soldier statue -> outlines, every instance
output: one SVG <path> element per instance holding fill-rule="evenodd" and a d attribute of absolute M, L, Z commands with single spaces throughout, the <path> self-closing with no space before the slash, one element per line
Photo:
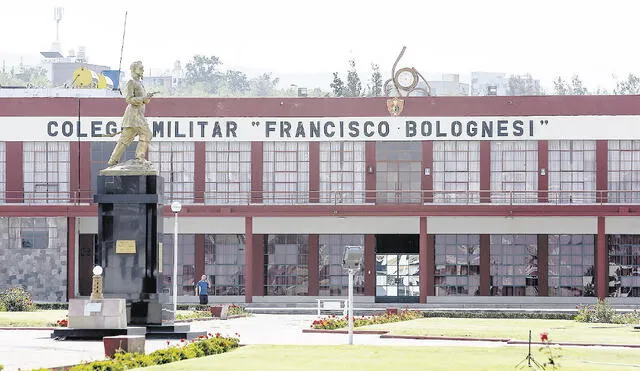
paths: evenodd
<path fill-rule="evenodd" d="M 128 82 L 126 86 L 126 94 L 125 98 L 128 105 L 126 108 L 122 121 L 120 137 L 108 161 L 108 165 L 112 167 L 118 164 L 128 145 L 138 136 L 138 142 L 135 155 L 137 162 L 144 164 L 149 163 L 145 158 L 152 136 L 145 117 L 145 105 L 149 103 L 151 99 L 156 92 L 147 94 L 141 80 L 144 72 L 144 68 L 141 61 L 135 61 L 130 65 L 132 77 Z"/>

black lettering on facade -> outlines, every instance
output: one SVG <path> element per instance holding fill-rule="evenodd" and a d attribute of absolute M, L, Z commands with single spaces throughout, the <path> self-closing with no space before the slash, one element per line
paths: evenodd
<path fill-rule="evenodd" d="M 236 130 L 237 128 L 237 123 L 234 121 L 227 121 L 227 126 L 226 137 L 228 138 L 230 137 L 237 138 Z"/>
<path fill-rule="evenodd" d="M 276 125 L 276 121 L 265 121 L 265 135 L 268 139 L 270 137 L 270 133 L 273 132 L 277 131 L 276 130 L 274 126 Z"/>
<path fill-rule="evenodd" d="M 333 137 L 335 134 L 335 124 L 331 121 L 329 121 L 324 124 L 324 135 L 327 137 Z M 327 130 L 330 126 L 333 130 L 331 131 Z"/>
<path fill-rule="evenodd" d="M 117 132 L 117 126 L 116 122 L 112 121 L 108 121 L 105 128 L 106 133 L 111 134 L 116 134 Z"/>
<path fill-rule="evenodd" d="M 306 136 L 304 126 L 302 121 L 299 121 L 297 125 L 296 133 L 295 136 L 296 138 L 300 137 L 305 138 Z"/>
<path fill-rule="evenodd" d="M 493 121 L 482 121 L 482 137 L 493 137 Z"/>
<path fill-rule="evenodd" d="M 359 123 L 356 121 L 351 121 L 348 126 L 349 128 L 349 136 L 355 138 L 359 136 Z"/>
<path fill-rule="evenodd" d="M 476 121 L 468 121 L 466 130 L 468 138 L 469 137 L 474 137 L 477 135 L 478 131 L 478 125 Z"/>
<path fill-rule="evenodd" d="M 462 123 L 459 121 L 453 121 L 451 127 L 451 132 L 453 136 L 458 137 L 462 134 Z"/>
<path fill-rule="evenodd" d="M 389 123 L 385 121 L 381 121 L 378 126 L 378 134 L 382 137 L 387 137 L 390 132 L 390 128 Z"/>
<path fill-rule="evenodd" d="M 505 137 L 508 136 L 508 126 L 507 126 L 509 122 L 508 120 L 497 120 L 498 129 L 497 130 L 497 136 L 501 137 Z"/>
<path fill-rule="evenodd" d="M 523 121 L 519 120 L 515 120 L 513 123 L 514 131 L 513 130 L 513 135 L 517 137 L 522 136 L 523 136 L 524 132 L 523 125 L 524 125 Z"/>
<path fill-rule="evenodd" d="M 316 122 L 312 121 L 310 123 L 310 136 L 311 138 L 316 137 L 320 137 L 320 128 L 321 122 L 319 121 Z"/>
<path fill-rule="evenodd" d="M 416 128 L 416 122 L 414 121 L 409 121 L 411 120 L 405 122 L 405 137 L 410 138 L 408 137 L 413 137 L 415 136 L 417 131 Z"/>
<path fill-rule="evenodd" d="M 72 122 L 68 121 L 64 121 L 61 126 L 61 132 L 63 136 L 67 137 L 71 137 L 73 134 L 73 126 Z"/>
<path fill-rule="evenodd" d="M 199 121 L 198 120 L 197 125 L 200 126 L 201 136 L 201 138 L 204 138 L 205 136 L 205 126 L 209 124 L 208 123 L 207 121 Z"/>
<path fill-rule="evenodd" d="M 280 137 L 283 138 L 286 136 L 288 138 L 292 137 L 291 136 L 290 133 L 291 127 L 291 123 L 287 121 L 280 121 Z"/>
<path fill-rule="evenodd" d="M 152 126 L 153 126 L 153 130 L 152 135 L 154 137 L 160 137 L 160 138 L 164 137 L 164 122 L 162 121 L 153 121 Z"/>
<path fill-rule="evenodd" d="M 98 137 L 102 136 L 101 130 L 102 128 L 102 121 L 91 120 L 91 137 Z"/>

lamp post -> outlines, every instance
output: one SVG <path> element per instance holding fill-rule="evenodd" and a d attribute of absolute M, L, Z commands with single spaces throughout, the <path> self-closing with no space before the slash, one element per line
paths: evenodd
<path fill-rule="evenodd" d="M 174 320 L 177 315 L 177 271 L 178 249 L 178 214 L 181 210 L 182 206 L 180 202 L 174 201 L 171 205 L 171 209 L 174 214 L 174 227 L 173 262 L 173 279 L 172 277 L 173 287 L 172 291 L 173 293 L 173 304 Z"/>

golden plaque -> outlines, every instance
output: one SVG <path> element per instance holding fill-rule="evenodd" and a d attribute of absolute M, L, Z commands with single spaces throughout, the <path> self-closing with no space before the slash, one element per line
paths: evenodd
<path fill-rule="evenodd" d="M 396 116 L 400 115 L 402 113 L 404 106 L 404 100 L 393 97 L 395 98 L 388 99 L 386 102 L 388 111 L 391 115 Z"/>
<path fill-rule="evenodd" d="M 136 252 L 136 241 L 134 240 L 117 240 L 116 243 L 116 254 L 135 254 Z"/>

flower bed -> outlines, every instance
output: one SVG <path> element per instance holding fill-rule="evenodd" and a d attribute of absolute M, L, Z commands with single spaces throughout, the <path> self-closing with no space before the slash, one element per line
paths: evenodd
<path fill-rule="evenodd" d="M 422 312 L 414 310 L 403 310 L 397 312 L 397 314 L 386 313 L 381 315 L 354 317 L 353 322 L 355 327 L 403 321 L 411 320 L 423 317 Z M 348 316 L 341 317 L 332 315 L 328 317 L 316 320 L 312 323 L 311 328 L 316 329 L 331 330 L 343 328 L 348 326 Z"/>
<path fill-rule="evenodd" d="M 70 371 L 117 371 L 163 364 L 194 358 L 223 353 L 238 347 L 239 339 L 231 337 L 224 337 L 217 333 L 214 335 L 210 334 L 203 336 L 188 342 L 182 338 L 180 345 L 173 346 L 155 351 L 149 354 L 119 352 L 111 359 L 86 363 L 74 366 L 68 369 Z M 32 371 L 50 370 L 48 368 Z"/>

